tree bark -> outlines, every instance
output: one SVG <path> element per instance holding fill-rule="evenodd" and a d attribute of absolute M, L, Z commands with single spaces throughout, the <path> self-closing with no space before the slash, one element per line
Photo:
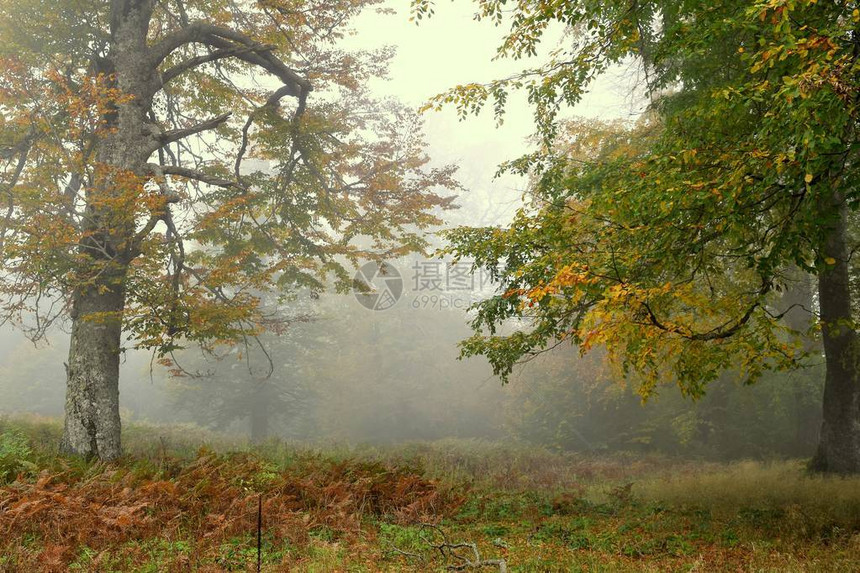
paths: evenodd
<path fill-rule="evenodd" d="M 819 299 L 823 342 L 826 366 L 825 386 L 823 401 L 823 419 L 817 452 L 810 465 L 812 470 L 833 473 L 860 473 L 860 347 L 852 319 L 847 240 L 847 207 L 839 194 L 834 194 L 831 204 L 831 213 L 839 213 L 827 232 L 823 252 L 825 263 L 830 262 L 819 274 Z"/>
<path fill-rule="evenodd" d="M 124 277 L 119 277 L 115 285 L 103 285 L 104 293 L 94 288 L 76 294 L 72 313 L 73 319 L 68 365 L 64 431 L 61 446 L 62 452 L 107 460 L 115 459 L 121 455 L 119 400 L 119 365 L 124 299 Z"/>

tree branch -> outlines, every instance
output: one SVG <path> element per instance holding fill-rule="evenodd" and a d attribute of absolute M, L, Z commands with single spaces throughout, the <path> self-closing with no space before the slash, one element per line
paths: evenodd
<path fill-rule="evenodd" d="M 177 166 L 168 165 L 162 166 L 151 164 L 147 165 L 153 174 L 171 175 L 194 180 L 213 186 L 228 188 L 243 188 L 240 184 L 234 181 L 207 174 L 193 169 Z"/>
<path fill-rule="evenodd" d="M 6 233 L 13 217 L 15 205 L 13 190 L 18 183 L 19 179 L 25 168 L 32 144 L 33 136 L 31 135 L 18 146 L 19 154 L 18 160 L 10 181 L 4 185 L 7 196 L 7 208 L 0 233 L 0 255 L 3 251 L 5 246 Z"/>
<path fill-rule="evenodd" d="M 735 321 L 729 321 L 709 331 L 699 333 L 691 331 L 687 332 L 677 327 L 671 327 L 664 324 L 659 320 L 647 302 L 643 302 L 641 305 L 648 314 L 648 319 L 651 325 L 661 330 L 677 334 L 690 340 L 699 341 L 704 341 L 721 340 L 729 338 L 735 334 L 749 322 L 756 308 L 760 307 L 760 302 L 756 301 L 748 307 L 743 315 Z M 756 293 L 759 297 L 765 295 L 770 289 L 770 284 L 763 280 L 763 284 L 760 290 Z"/>
<path fill-rule="evenodd" d="M 201 43 L 214 48 L 221 54 L 217 57 L 201 56 L 209 61 L 229 56 L 225 52 L 230 51 L 229 55 L 264 69 L 278 78 L 291 89 L 289 95 L 298 96 L 312 89 L 309 81 L 300 76 L 282 61 L 271 53 L 272 47 L 255 42 L 247 36 L 239 32 L 200 21 L 196 21 L 166 37 L 150 49 L 151 64 L 156 67 L 176 50 L 191 43 Z M 186 62 L 177 65 L 189 69 Z"/>
<path fill-rule="evenodd" d="M 188 128 L 175 130 L 166 132 L 160 136 L 159 140 L 162 145 L 167 145 L 189 136 L 216 128 L 228 120 L 233 114 L 229 112 L 204 121 Z"/>
<path fill-rule="evenodd" d="M 172 80 L 186 72 L 206 63 L 213 62 L 246 52 L 252 51 L 256 48 L 249 46 L 237 46 L 233 48 L 214 50 L 204 55 L 193 57 L 183 61 L 170 68 L 161 74 L 161 78 L 162 84 L 166 84 Z"/>

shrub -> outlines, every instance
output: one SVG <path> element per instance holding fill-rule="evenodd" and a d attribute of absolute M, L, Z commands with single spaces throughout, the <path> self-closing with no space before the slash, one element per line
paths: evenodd
<path fill-rule="evenodd" d="M 15 480 L 19 474 L 32 471 L 37 467 L 31 460 L 33 453 L 25 437 L 20 434 L 11 432 L 4 432 L 0 434 L 0 484 L 5 484 Z"/>

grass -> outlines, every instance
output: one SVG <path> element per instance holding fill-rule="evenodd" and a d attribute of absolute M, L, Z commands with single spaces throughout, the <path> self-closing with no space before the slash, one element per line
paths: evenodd
<path fill-rule="evenodd" d="M 256 567 L 256 507 L 261 494 L 264 508 L 263 571 L 440 571 L 468 560 L 505 560 L 509 571 L 860 571 L 860 478 L 836 478 L 807 475 L 800 461 L 714 464 L 652 456 L 575 456 L 515 445 L 450 440 L 382 448 L 329 445 L 311 447 L 274 441 L 257 448 L 193 428 L 130 426 L 124 435 L 128 456 L 110 465 L 56 455 L 61 426 L 56 420 L 32 418 L 0 419 L 0 571 L 247 571 Z"/>

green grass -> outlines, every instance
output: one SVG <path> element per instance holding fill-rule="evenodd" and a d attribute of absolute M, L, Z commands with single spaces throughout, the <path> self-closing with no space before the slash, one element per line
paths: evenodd
<path fill-rule="evenodd" d="M 0 571 L 252 571 L 256 561 L 256 501 L 261 493 L 266 503 L 262 567 L 267 571 L 440 571 L 462 562 L 440 543 L 473 544 L 482 559 L 504 559 L 511 571 L 860 571 L 860 479 L 807 475 L 802 461 L 711 464 L 653 456 L 573 456 L 518 445 L 449 440 L 381 448 L 331 444 L 312 447 L 273 441 L 258 448 L 193 428 L 128 426 L 124 439 L 130 455 L 110 465 L 56 455 L 60 426 L 56 420 L 20 418 L 0 420 L 0 469 L 6 468 L 0 493 Z M 462 546 L 455 553 L 475 560 L 471 547 Z"/>

